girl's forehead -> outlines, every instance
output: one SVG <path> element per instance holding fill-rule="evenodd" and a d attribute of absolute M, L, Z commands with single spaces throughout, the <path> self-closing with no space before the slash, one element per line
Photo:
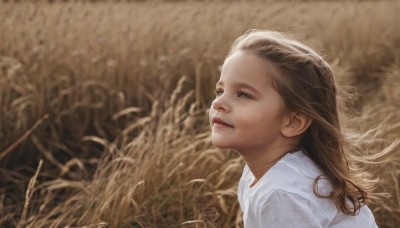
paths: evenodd
<path fill-rule="evenodd" d="M 239 83 L 243 82 L 254 83 L 262 84 L 271 82 L 273 76 L 275 72 L 275 67 L 272 62 L 266 59 L 249 52 L 245 51 L 235 51 L 234 53 L 227 57 L 222 67 L 221 72 L 220 78 L 219 82 L 226 83 L 230 81 L 235 81 Z"/>

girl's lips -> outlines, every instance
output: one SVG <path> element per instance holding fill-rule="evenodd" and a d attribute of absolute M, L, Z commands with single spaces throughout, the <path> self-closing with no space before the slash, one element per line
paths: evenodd
<path fill-rule="evenodd" d="M 233 126 L 225 122 L 219 118 L 215 117 L 212 119 L 212 123 L 215 124 L 221 125 L 224 126 L 233 128 Z"/>

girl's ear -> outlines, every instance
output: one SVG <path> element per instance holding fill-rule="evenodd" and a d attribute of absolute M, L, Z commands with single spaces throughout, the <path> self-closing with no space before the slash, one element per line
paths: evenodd
<path fill-rule="evenodd" d="M 305 115 L 298 112 L 294 112 L 289 115 L 281 130 L 281 133 L 286 137 L 295 137 L 300 135 L 304 133 L 312 123 L 312 119 Z"/>

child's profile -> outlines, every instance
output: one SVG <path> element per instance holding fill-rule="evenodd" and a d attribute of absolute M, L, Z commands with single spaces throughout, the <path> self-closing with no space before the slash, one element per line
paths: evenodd
<path fill-rule="evenodd" d="M 350 171 L 353 163 L 350 153 L 351 142 L 347 141 L 339 120 L 340 112 L 336 83 L 330 66 L 320 55 L 304 44 L 282 33 L 270 31 L 251 30 L 240 37 L 234 42 L 224 62 L 219 80 L 216 84 L 214 100 L 211 105 L 209 115 L 213 145 L 220 148 L 232 148 L 238 151 L 246 163 L 238 186 L 238 198 L 243 214 L 244 226 L 252 228 L 267 227 L 377 227 L 372 213 L 366 204 L 370 198 L 369 194 L 374 183 L 366 181 L 367 173 L 359 173 L 355 174 Z"/>

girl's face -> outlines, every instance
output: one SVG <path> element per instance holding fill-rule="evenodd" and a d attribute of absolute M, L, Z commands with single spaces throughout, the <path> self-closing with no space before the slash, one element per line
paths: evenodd
<path fill-rule="evenodd" d="M 274 67 L 270 62 L 250 53 L 243 51 L 237 51 L 227 58 L 223 65 L 220 78 L 216 85 L 216 97 L 211 106 L 209 114 L 209 118 L 212 130 L 212 143 L 216 146 L 222 148 L 232 148 L 242 152 L 253 150 L 266 150 L 281 146 L 281 130 L 287 116 L 285 110 L 285 105 L 283 99 L 280 95 L 274 88 L 272 84 L 272 76 L 270 72 L 273 72 Z"/>

